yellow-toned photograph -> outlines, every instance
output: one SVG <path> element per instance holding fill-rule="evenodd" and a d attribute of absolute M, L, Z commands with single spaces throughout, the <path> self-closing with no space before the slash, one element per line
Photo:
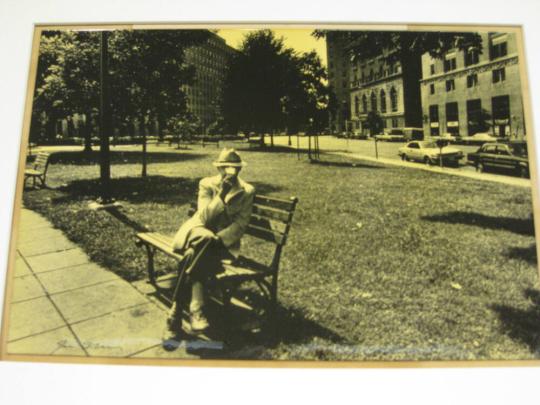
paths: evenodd
<path fill-rule="evenodd" d="M 35 28 L 12 233 L 0 352 L 3 359 L 58 362 L 179 365 L 364 366 L 391 365 L 540 364 L 540 287 L 535 230 L 538 185 L 523 39 L 520 27 L 389 25 L 194 25 L 85 26 L 39 26 Z"/>

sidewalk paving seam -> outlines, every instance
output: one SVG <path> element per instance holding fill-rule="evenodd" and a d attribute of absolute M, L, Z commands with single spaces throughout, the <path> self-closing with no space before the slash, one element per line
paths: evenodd
<path fill-rule="evenodd" d="M 74 268 L 80 266 L 84 266 L 90 264 L 94 264 L 98 265 L 97 263 L 90 261 L 73 265 L 68 265 L 63 267 L 50 269 L 49 270 L 41 271 L 38 273 L 35 274 L 44 274 L 56 271 L 69 269 L 70 268 Z M 17 278 L 24 277 L 24 275 L 20 276 L 15 277 Z M 78 249 L 80 248 L 75 248 Z M 36 256 L 31 256 L 34 257 Z"/>
<path fill-rule="evenodd" d="M 93 287 L 99 285 L 113 282 L 117 282 L 119 280 L 126 281 L 121 278 L 120 278 L 113 273 L 111 274 L 114 275 L 119 278 L 113 279 L 111 279 L 98 282 L 91 284 L 84 285 L 52 293 L 48 293 L 50 297 L 60 295 L 64 293 L 67 293 L 83 289 L 89 287 Z M 128 281 L 127 283 L 131 286 L 131 285 Z M 43 273 L 38 273 L 41 274 L 45 274 Z"/>
<path fill-rule="evenodd" d="M 76 325 L 92 320 L 98 319 L 112 314 L 118 312 L 124 311 L 141 306 L 147 305 L 150 303 L 148 302 L 143 302 L 145 303 L 141 303 L 132 305 L 125 307 L 118 308 L 112 311 L 80 320 L 68 323 L 66 322 L 69 325 Z"/>
<path fill-rule="evenodd" d="M 49 329 L 20 337 L 16 338 L 17 339 L 8 340 L 7 343 L 14 343 L 28 338 L 37 336 L 48 333 L 54 331 L 64 328 L 65 328 L 69 325 L 65 324 L 67 325 L 63 325 Z"/>
<path fill-rule="evenodd" d="M 56 304 L 51 298 L 47 290 L 30 265 L 25 257 L 21 254 L 22 259 L 26 264 L 44 291 L 46 296 L 48 300 L 53 306 L 66 326 L 73 336 L 87 357 L 89 357 L 89 354 L 83 345 L 79 338 L 71 327 L 67 320 Z"/>
<path fill-rule="evenodd" d="M 56 253 L 65 252 L 71 250 L 80 249 L 80 248 L 76 246 L 65 249 L 53 250 L 41 253 L 28 255 L 25 255 L 25 257 L 36 257 L 49 254 Z M 22 255 L 24 254 L 17 248 L 17 252 Z M 66 267 L 70 267 L 72 266 L 68 266 Z"/>

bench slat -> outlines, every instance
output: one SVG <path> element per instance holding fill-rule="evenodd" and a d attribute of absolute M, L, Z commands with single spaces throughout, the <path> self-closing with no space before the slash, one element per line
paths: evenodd
<path fill-rule="evenodd" d="M 284 210 L 289 212 L 293 209 L 295 202 L 294 200 L 287 200 L 278 198 L 259 195 L 256 195 L 254 199 L 254 203 L 259 205 L 271 207 L 272 208 Z"/>
<path fill-rule="evenodd" d="M 163 252 L 168 255 L 178 260 L 182 260 L 183 256 L 180 254 L 174 252 L 172 248 L 172 238 L 168 236 L 155 232 L 145 232 L 136 234 L 138 238 L 145 243 L 149 244 Z"/>
<path fill-rule="evenodd" d="M 249 225 L 246 230 L 246 234 L 280 245 L 284 245 L 286 241 L 286 235 L 280 233 L 276 231 L 271 231 L 267 229 L 253 225 Z"/>
<path fill-rule="evenodd" d="M 259 204 L 253 204 L 253 214 L 259 215 L 259 216 L 278 221 L 285 223 L 289 222 L 290 213 L 287 211 L 277 209 L 265 206 L 257 205 Z"/>

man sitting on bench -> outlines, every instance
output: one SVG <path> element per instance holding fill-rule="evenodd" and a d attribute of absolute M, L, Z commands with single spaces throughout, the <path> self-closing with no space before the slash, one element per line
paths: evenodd
<path fill-rule="evenodd" d="M 254 187 L 239 178 L 238 175 L 242 167 L 246 165 L 234 149 L 224 149 L 213 164 L 220 171 L 217 176 L 203 178 L 199 184 L 198 200 L 196 213 L 181 226 L 174 238 L 173 245 L 174 250 L 182 253 L 189 249 L 191 253 L 187 263 L 187 271 L 191 287 L 191 300 L 189 305 L 191 330 L 195 332 L 200 332 L 208 328 L 208 321 L 204 313 L 205 295 L 205 285 L 208 279 L 223 271 L 222 260 L 233 260 L 238 257 L 241 239 L 248 225 L 250 219 L 255 191 Z M 173 339 L 181 327 L 181 306 L 179 302 L 179 294 L 177 294 L 169 315 L 163 339 L 164 343 L 169 340 Z"/>

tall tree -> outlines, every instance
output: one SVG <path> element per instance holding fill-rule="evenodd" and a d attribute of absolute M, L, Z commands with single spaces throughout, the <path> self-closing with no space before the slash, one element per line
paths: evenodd
<path fill-rule="evenodd" d="M 99 86 L 99 38 L 96 32 L 60 31 L 44 32 L 41 39 L 39 59 L 33 110 L 34 115 L 45 113 L 48 117 L 47 133 L 49 138 L 53 137 L 58 119 L 71 117 L 75 113 L 85 114 L 84 136 L 85 140 L 85 150 L 91 150 L 91 117 L 98 108 Z"/>
<path fill-rule="evenodd" d="M 113 80 L 113 107 L 117 117 L 125 117 L 138 118 L 139 123 L 158 122 L 160 135 L 170 117 L 184 113 L 186 109 L 186 98 L 182 85 L 194 83 L 195 71 L 194 67 L 185 63 L 185 50 L 189 47 L 202 44 L 209 38 L 210 32 L 206 30 L 124 30 L 116 32 L 111 38 L 111 50 L 112 58 L 111 65 Z M 143 127 L 142 134 L 143 160 L 142 175 L 146 176 L 146 132 Z"/>
<path fill-rule="evenodd" d="M 351 59 L 367 59 L 382 55 L 390 63 L 400 62 L 404 80 L 404 92 L 405 102 L 407 106 L 405 119 L 407 126 L 422 126 L 422 118 L 420 92 L 421 66 L 421 57 L 424 53 L 428 53 L 435 58 L 442 58 L 449 51 L 453 49 L 463 50 L 472 47 L 481 52 L 481 37 L 477 33 L 467 32 L 417 31 L 339 31 L 317 30 L 312 33 L 317 38 L 333 39 L 332 37 L 343 40 L 347 43 Z"/>
<path fill-rule="evenodd" d="M 326 72 L 315 52 L 310 52 L 298 55 L 293 49 L 285 47 L 283 38 L 277 38 L 271 30 L 261 30 L 247 34 L 238 52 L 231 60 L 224 86 L 223 101 L 223 117 L 229 126 L 236 129 L 261 134 L 268 132 L 272 135 L 275 131 L 287 128 L 290 131 L 306 128 L 310 119 L 319 126 L 322 121 L 326 122 L 326 113 L 320 114 L 328 106 L 328 90 L 324 83 Z"/>

